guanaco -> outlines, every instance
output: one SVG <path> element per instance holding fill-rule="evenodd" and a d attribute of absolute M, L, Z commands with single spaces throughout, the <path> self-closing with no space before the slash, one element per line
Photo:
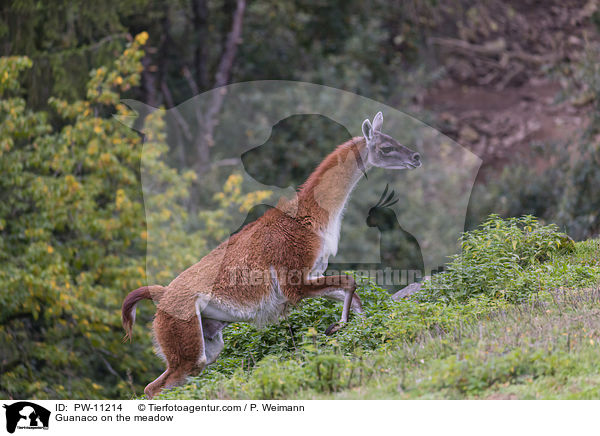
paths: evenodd
<path fill-rule="evenodd" d="M 157 306 L 153 327 L 156 352 L 166 361 L 166 371 L 144 389 L 150 399 L 162 390 L 182 384 L 188 376 L 197 375 L 208 365 L 214 362 L 224 347 L 222 329 L 231 322 L 250 322 L 261 325 L 277 321 L 289 307 L 306 298 L 323 297 L 343 302 L 341 319 L 326 330 L 327 335 L 337 332 L 348 320 L 350 310 L 362 315 L 363 310 L 354 279 L 349 275 L 324 276 L 329 257 L 337 253 L 342 216 L 350 194 L 360 178 L 372 166 L 390 169 L 408 169 L 421 167 L 421 156 L 382 132 L 383 114 L 378 112 L 371 123 L 367 118 L 362 125 L 363 137 L 355 137 L 339 146 L 321 162 L 291 200 L 283 200 L 255 221 L 248 224 L 196 263 L 181 273 L 167 286 L 144 286 L 129 293 L 122 304 L 122 320 L 127 338 L 131 338 L 136 305 L 141 299 L 152 299 Z"/>

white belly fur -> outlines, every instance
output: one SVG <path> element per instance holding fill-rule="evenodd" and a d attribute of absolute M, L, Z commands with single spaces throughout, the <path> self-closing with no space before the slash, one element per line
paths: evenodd
<path fill-rule="evenodd" d="M 271 291 L 267 297 L 258 304 L 245 307 L 241 306 L 236 307 L 220 303 L 212 299 L 198 308 L 202 317 L 229 322 L 249 322 L 261 327 L 278 320 L 285 311 L 288 301 L 281 291 L 277 277 L 274 268 L 271 266 L 271 283 L 270 285 Z"/>

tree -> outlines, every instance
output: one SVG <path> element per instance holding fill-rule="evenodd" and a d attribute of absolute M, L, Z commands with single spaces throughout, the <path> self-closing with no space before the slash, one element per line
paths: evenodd
<path fill-rule="evenodd" d="M 38 398 L 111 398 L 132 396 L 148 381 L 145 374 L 159 371 L 159 361 L 153 354 L 149 334 L 137 335 L 133 344 L 123 345 L 119 306 L 129 291 L 145 284 L 147 227 L 144 205 L 149 212 L 147 224 L 167 232 L 158 239 L 163 262 L 148 265 L 166 285 L 179 271 L 196 261 L 225 237 L 228 207 L 247 212 L 252 205 L 268 196 L 270 192 L 243 193 L 240 175 L 231 175 L 222 192 L 215 194 L 216 209 L 191 216 L 184 209 L 196 173 L 190 170 L 180 173 L 164 163 L 168 148 L 165 140 L 164 123 L 159 112 L 149 115 L 143 122 L 150 124 L 144 146 L 144 164 L 151 175 L 153 193 L 143 203 L 139 169 L 143 138 L 118 120 L 137 115 L 120 102 L 120 95 L 139 84 L 147 32 L 135 36 L 112 66 L 92 70 L 87 87 L 87 98 L 72 103 L 51 97 L 50 104 L 62 125 L 55 129 L 48 121 L 48 114 L 27 109 L 18 78 L 33 64 L 25 57 L 0 58 L 0 170 L 4 176 L 0 179 L 0 365 L 0 396 Z M 148 322 L 153 311 L 140 311 L 142 319 Z M 185 221 L 175 226 L 168 221 L 175 216 Z M 171 243 L 160 245 L 167 237 Z"/>
<path fill-rule="evenodd" d="M 0 62 L 0 144 L 0 170 L 3 175 L 0 182 L 0 393 L 4 397 L 70 398 L 121 397 L 132 393 L 140 382 L 138 374 L 154 366 L 149 339 L 143 338 L 124 354 L 120 344 L 122 335 L 118 309 L 125 293 L 144 282 L 145 220 L 137 169 L 141 150 L 141 140 L 139 136 L 110 116 L 111 112 L 126 116 L 130 110 L 119 102 L 119 93 L 139 84 L 143 50 L 148 34 L 142 33 L 137 36 L 110 68 L 102 67 L 91 72 L 86 99 L 71 103 L 54 98 L 49 102 L 63 122 L 56 130 L 47 122 L 48 114 L 27 109 L 19 84 L 20 73 L 32 66 L 30 59 L 22 57 L 2 58 Z M 166 168 L 159 176 L 168 177 L 170 170 Z"/>

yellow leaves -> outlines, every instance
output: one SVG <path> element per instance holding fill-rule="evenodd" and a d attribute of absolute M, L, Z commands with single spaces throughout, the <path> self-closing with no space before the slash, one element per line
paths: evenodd
<path fill-rule="evenodd" d="M 147 32 L 145 31 L 144 31 L 135 36 L 135 40 L 138 44 L 143 45 L 145 45 L 147 41 L 149 36 Z"/>
<path fill-rule="evenodd" d="M 143 230 L 140 235 L 142 239 L 147 240 L 147 231 L 145 230 Z"/>
<path fill-rule="evenodd" d="M 97 141 L 91 141 L 88 147 L 88 151 L 87 149 L 89 155 L 93 155 L 97 154 L 98 150 L 98 145 Z"/>
<path fill-rule="evenodd" d="M 93 129 L 94 133 L 98 134 L 102 133 L 102 129 L 100 125 L 98 124 L 96 124 Z"/>
<path fill-rule="evenodd" d="M 182 174 L 183 179 L 187 182 L 189 182 L 197 180 L 197 174 L 195 171 L 191 170 L 187 171 Z"/>
<path fill-rule="evenodd" d="M 118 189 L 116 193 L 116 195 L 115 206 L 117 210 L 121 210 L 123 204 L 126 200 L 126 195 L 124 190 L 122 189 Z"/>
<path fill-rule="evenodd" d="M 54 252 L 54 248 L 50 245 L 47 245 L 47 251 L 50 255 L 51 254 Z"/>
<path fill-rule="evenodd" d="M 111 160 L 111 155 L 108 153 L 102 153 L 100 156 L 99 160 L 102 166 L 103 165 L 107 165 Z"/>
<path fill-rule="evenodd" d="M 164 221 L 169 220 L 171 217 L 171 211 L 168 209 L 162 209 L 160 213 L 160 218 Z"/>
<path fill-rule="evenodd" d="M 241 175 L 236 173 L 234 173 L 229 176 L 224 186 L 224 193 L 231 193 L 235 195 L 240 193 L 241 184 L 243 179 Z"/>
<path fill-rule="evenodd" d="M 69 193 L 72 194 L 80 190 L 81 186 L 79 182 L 77 181 L 73 175 L 70 174 L 65 177 L 65 180 L 67 187 Z"/>
<path fill-rule="evenodd" d="M 123 83 L 123 78 L 121 76 L 117 76 L 114 81 L 115 84 L 120 85 Z"/>
<path fill-rule="evenodd" d="M 233 204 L 237 205 L 240 212 L 247 212 L 255 205 L 261 202 L 272 195 L 272 191 L 265 190 L 257 191 L 245 194 L 242 194 L 242 188 L 243 177 L 237 173 L 233 173 L 228 178 L 224 185 L 223 191 L 214 195 L 214 199 L 219 201 L 221 208 L 225 209 L 226 208 Z"/>
<path fill-rule="evenodd" d="M 44 229 L 36 227 L 32 228 L 27 228 L 25 231 L 25 236 L 28 238 L 40 238 L 44 237 L 44 233 L 45 233 Z"/>
<path fill-rule="evenodd" d="M 34 306 L 32 315 L 33 313 L 33 317 L 36 321 L 38 319 L 41 308 L 39 303 L 36 303 Z"/>
<path fill-rule="evenodd" d="M 240 206 L 239 207 L 239 211 L 243 213 L 250 211 L 253 206 L 260 203 L 268 198 L 272 195 L 272 191 L 266 190 L 260 190 L 262 191 L 257 191 L 246 194 L 245 198 L 243 198 Z"/>

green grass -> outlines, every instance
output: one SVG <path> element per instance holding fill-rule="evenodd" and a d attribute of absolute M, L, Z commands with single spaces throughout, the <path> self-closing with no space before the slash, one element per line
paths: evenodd
<path fill-rule="evenodd" d="M 477 280 L 478 291 L 472 295 L 460 288 L 462 281 L 449 291 L 461 298 L 435 299 L 429 293 L 420 298 L 393 302 L 385 291 L 366 281 L 359 290 L 367 315 L 364 319 L 353 317 L 343 330 L 330 338 L 322 334 L 327 325 L 336 320 L 341 309 L 338 305 L 322 300 L 309 300 L 280 323 L 260 330 L 245 324 L 233 325 L 226 333 L 226 347 L 220 359 L 200 376 L 191 379 L 188 384 L 163 393 L 159 399 L 449 399 L 476 398 L 600 398 L 600 241 L 592 240 L 575 244 L 567 250 L 552 250 L 532 259 L 518 269 L 519 277 L 526 277 L 511 293 L 485 292 L 486 281 Z M 514 270 L 502 257 L 496 268 L 499 275 L 506 274 L 503 265 Z M 497 277 L 491 274 L 487 283 L 498 285 Z M 439 279 L 452 281 L 457 275 L 451 272 L 449 277 Z M 494 263 L 493 255 L 487 252 L 488 262 Z M 473 265 L 463 259 L 459 259 L 468 268 Z M 481 246 L 488 246 L 485 237 Z"/>
<path fill-rule="evenodd" d="M 518 305 L 482 316 L 474 322 L 437 334 L 425 332 L 415 341 L 403 344 L 396 349 L 385 354 L 384 364 L 374 378 L 363 386 L 330 395 L 308 394 L 307 398 L 346 398 L 441 399 L 490 398 L 549 399 L 600 398 L 600 310 L 598 289 L 587 289 L 576 291 L 559 291 L 546 293 L 530 303 Z"/>

